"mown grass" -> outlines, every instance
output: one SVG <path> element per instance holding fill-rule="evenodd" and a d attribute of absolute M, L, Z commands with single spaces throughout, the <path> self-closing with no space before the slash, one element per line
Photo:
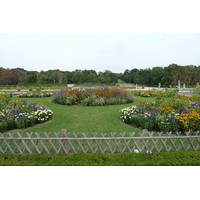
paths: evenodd
<path fill-rule="evenodd" d="M 177 152 L 165 153 L 167 152 L 157 153 L 156 152 L 151 154 L 143 153 L 138 154 L 134 153 L 112 154 L 108 153 L 102 154 L 98 153 L 92 154 L 0 154 L 0 165 L 3 166 L 200 166 L 200 152 Z"/>
<path fill-rule="evenodd" d="M 20 98 L 20 99 L 31 102 L 37 103 L 41 103 L 51 109 L 54 113 L 53 118 L 51 121 L 21 130 L 22 132 L 26 131 L 27 132 L 59 132 L 63 129 L 68 129 L 66 130 L 70 132 L 83 133 L 112 133 L 117 132 L 115 133 L 126 132 L 139 132 L 140 130 L 132 127 L 124 123 L 120 119 L 120 110 L 126 107 L 138 104 L 144 101 L 148 101 L 150 102 L 154 100 L 154 98 L 135 97 L 135 102 L 131 104 L 127 104 L 106 106 L 96 106 L 92 107 L 80 106 L 67 106 L 56 104 L 51 101 L 51 97 L 47 98 Z"/>

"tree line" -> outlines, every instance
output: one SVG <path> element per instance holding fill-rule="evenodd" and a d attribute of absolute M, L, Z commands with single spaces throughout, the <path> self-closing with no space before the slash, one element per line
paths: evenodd
<path fill-rule="evenodd" d="M 179 79 L 181 83 L 182 84 L 191 85 L 195 85 L 200 82 L 200 66 L 189 65 L 187 66 L 183 66 L 175 64 L 172 64 L 168 66 L 163 68 L 164 67 L 154 67 L 151 69 L 143 69 L 137 70 L 139 69 L 126 70 L 123 74 L 121 79 L 125 82 L 126 82 L 143 85 L 152 86 L 157 86 L 160 82 L 162 86 L 170 87 L 168 86 L 173 86 L 177 85 Z"/>
<path fill-rule="evenodd" d="M 183 66 L 175 64 L 172 64 L 166 67 L 156 67 L 144 69 L 140 69 L 134 68 L 130 70 L 126 69 L 123 73 L 114 73 L 108 70 L 98 73 L 94 70 L 81 70 L 69 71 L 51 70 L 38 72 L 36 71 L 27 71 L 22 68 L 7 69 L 0 67 L 0 85 L 26 85 L 49 84 L 81 84 L 88 83 L 99 84 L 124 83 L 122 82 L 150 86 L 158 86 L 159 82 L 163 86 L 168 87 L 171 85 L 177 85 L 179 79 L 183 85 L 184 82 L 187 85 L 196 85 L 200 80 L 200 66 L 189 65 L 187 66 Z"/>

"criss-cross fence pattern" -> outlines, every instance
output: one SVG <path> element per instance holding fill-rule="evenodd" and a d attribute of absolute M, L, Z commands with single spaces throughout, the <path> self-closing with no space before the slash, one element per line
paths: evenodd
<path fill-rule="evenodd" d="M 194 134 L 188 133 L 182 134 L 178 133 L 174 134 L 170 133 L 151 133 L 147 131 L 143 131 L 142 133 L 109 133 L 111 134 L 103 133 L 95 133 L 91 134 L 87 133 L 70 133 L 65 130 L 61 131 L 63 132 L 57 133 L 0 133 L 0 153 L 113 153 L 136 152 L 159 152 L 182 151 L 200 151 L 200 136 L 199 132 L 193 133 Z"/>

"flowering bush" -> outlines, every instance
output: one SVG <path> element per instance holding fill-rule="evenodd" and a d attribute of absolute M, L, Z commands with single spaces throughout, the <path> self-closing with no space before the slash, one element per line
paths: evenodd
<path fill-rule="evenodd" d="M 11 99 L 11 96 L 8 94 L 0 94 L 0 110 L 4 108 L 5 106 L 6 108 L 6 106 Z"/>
<path fill-rule="evenodd" d="M 32 98 L 36 98 L 49 97 L 53 96 L 53 93 L 51 92 L 27 92 L 29 93 L 24 93 L 17 96 L 20 97 L 27 98 L 25 97 L 29 98 L 34 97 Z"/>
<path fill-rule="evenodd" d="M 105 101 L 104 98 L 100 97 L 97 97 L 96 95 L 92 95 L 82 100 L 81 103 L 83 106 L 100 106 L 105 105 Z"/>
<path fill-rule="evenodd" d="M 76 90 L 68 90 L 70 89 L 58 91 L 60 92 L 56 94 L 55 93 L 52 99 L 53 102 L 56 103 L 64 105 L 74 105 L 93 106 L 97 106 L 110 105 L 119 104 L 132 103 L 133 101 L 133 97 L 128 91 L 116 88 L 82 88 L 84 89 Z"/>
<path fill-rule="evenodd" d="M 168 97 L 173 97 L 177 94 L 178 90 L 176 89 L 165 89 L 165 91 L 153 90 L 145 90 L 147 91 L 141 90 L 135 90 L 134 93 L 135 96 L 148 97 L 156 97 L 160 98 L 165 97 L 170 98 Z"/>
<path fill-rule="evenodd" d="M 158 91 L 148 90 L 144 91 L 140 90 L 135 90 L 134 93 L 135 96 L 148 97 L 156 97 L 158 93 Z"/>
<path fill-rule="evenodd" d="M 0 132 L 17 128 L 25 128 L 31 126 L 35 124 L 44 122 L 52 118 L 53 112 L 49 109 L 43 106 L 35 105 L 37 104 L 27 103 L 26 101 L 14 100 L 15 101 L 10 101 L 4 108 L 0 110 Z"/>
<path fill-rule="evenodd" d="M 161 102 L 159 98 L 155 103 L 147 103 L 145 102 L 139 105 L 126 108 L 121 110 L 121 118 L 125 123 L 150 130 L 164 131 L 168 132 L 169 131 L 175 132 L 182 131 L 182 132 L 189 131 L 200 131 L 200 100 L 196 97 L 188 97 L 179 95 L 172 98 L 162 98 Z"/>

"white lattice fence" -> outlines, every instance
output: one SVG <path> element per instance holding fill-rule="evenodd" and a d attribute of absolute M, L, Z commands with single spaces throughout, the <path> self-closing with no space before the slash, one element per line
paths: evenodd
<path fill-rule="evenodd" d="M 182 151 L 200 151 L 200 137 L 199 132 L 193 133 L 191 136 L 191 133 L 187 133 L 184 135 L 179 133 L 175 134 L 169 133 L 150 133 L 145 131 L 140 134 L 136 133 L 118 133 L 120 134 L 112 133 L 109 134 L 105 133 L 98 134 L 96 133 L 91 134 L 87 133 L 68 133 L 65 129 L 60 133 L 4 133 L 0 133 L 0 153 L 113 153 L 136 152 L 159 152 Z"/>

